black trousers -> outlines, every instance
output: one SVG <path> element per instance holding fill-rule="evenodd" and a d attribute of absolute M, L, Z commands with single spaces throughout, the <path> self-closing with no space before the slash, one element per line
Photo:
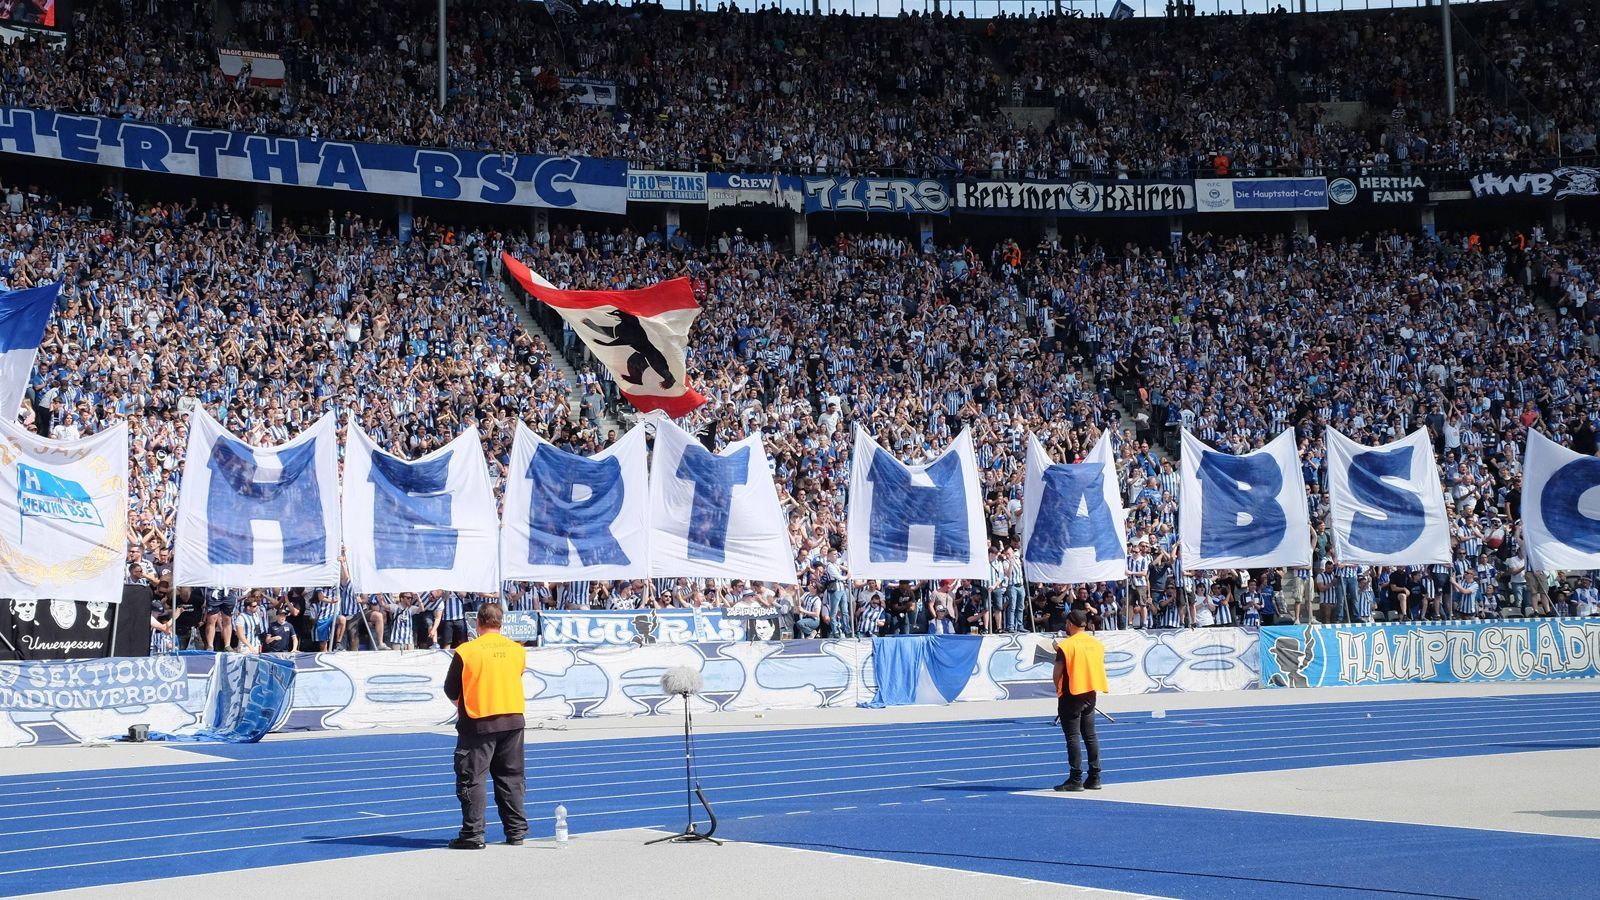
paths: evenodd
<path fill-rule="evenodd" d="M 1058 700 L 1058 711 L 1067 746 L 1072 779 L 1083 776 L 1083 753 L 1087 752 L 1088 773 L 1092 776 L 1100 773 L 1099 746 L 1096 730 L 1096 691 L 1078 695 L 1063 694 Z"/>
<path fill-rule="evenodd" d="M 462 810 L 461 839 L 483 841 L 485 829 L 486 794 L 485 773 L 494 779 L 495 801 L 506 838 L 524 837 L 529 826 L 524 812 L 525 780 L 524 731 L 518 729 L 485 734 L 459 733 L 454 756 L 456 791 Z"/>

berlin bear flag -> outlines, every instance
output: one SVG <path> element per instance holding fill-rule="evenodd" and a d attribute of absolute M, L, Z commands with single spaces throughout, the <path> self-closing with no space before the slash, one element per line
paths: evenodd
<path fill-rule="evenodd" d="M 507 270 L 528 294 L 556 311 L 610 371 L 624 397 L 642 412 L 659 410 L 680 418 L 706 402 L 706 398 L 688 386 L 685 357 L 689 331 L 700 309 L 687 278 L 680 277 L 635 290 L 561 290 L 508 254 L 501 254 Z"/>
<path fill-rule="evenodd" d="M 353 422 L 348 426 L 343 487 L 343 532 L 352 589 L 359 594 L 442 589 L 478 593 L 497 593 L 500 589 L 498 558 L 498 524 L 491 482 L 476 427 L 469 426 L 449 444 L 410 462 L 383 451 Z"/>
<path fill-rule="evenodd" d="M 126 564 L 129 446 L 128 427 L 125 421 L 89 437 L 73 440 L 51 440 L 32 433 L 18 423 L 0 420 L 0 596 L 20 600 L 44 600 L 120 602 Z"/>
<path fill-rule="evenodd" d="M 658 577 L 699 577 L 751 579 L 784 584 L 796 584 L 795 556 L 760 433 L 756 432 L 714 454 L 664 416 L 657 421 L 650 482 L 652 534 L 650 544 L 653 574 Z"/>
<path fill-rule="evenodd" d="M 1126 576 L 1126 514 L 1122 503 L 1108 432 L 1103 432 L 1082 464 L 1053 464 L 1044 446 L 1030 433 L 1027 449 L 1023 512 L 1023 561 L 1028 582 L 1073 584 L 1123 580 Z"/>
<path fill-rule="evenodd" d="M 501 534 L 502 577 L 506 580 L 564 581 L 649 578 L 649 540 L 648 451 L 643 428 L 637 425 L 613 445 L 590 457 L 562 451 L 518 422 L 504 493 Z"/>
<path fill-rule="evenodd" d="M 1521 513 L 1528 569 L 1540 571 L 1568 571 L 1600 568 L 1600 489 L 1600 458 L 1579 454 L 1551 440 L 1538 431 L 1529 429 L 1524 462 Z"/>
<path fill-rule="evenodd" d="M 1451 563 L 1449 524 L 1437 467 L 1426 430 L 1421 428 L 1404 438 L 1376 447 L 1361 446 L 1330 427 L 1326 431 L 1329 490 L 1329 522 L 1340 563 L 1367 565 L 1418 565 Z"/>
<path fill-rule="evenodd" d="M 1187 571 L 1287 566 L 1310 566 L 1311 556 L 1309 511 L 1292 427 L 1259 450 L 1238 456 L 1214 450 L 1184 429 L 1182 436 L 1179 526 L 1183 567 Z"/>
<path fill-rule="evenodd" d="M 329 587 L 339 584 L 340 517 L 335 415 L 328 413 L 291 441 L 275 447 L 257 448 L 242 442 L 197 404 L 191 413 L 175 526 L 175 586 L 230 587 Z"/>
<path fill-rule="evenodd" d="M 975 455 L 969 430 L 965 429 L 940 456 L 925 464 L 905 465 L 884 449 L 864 430 L 857 428 L 852 459 L 847 511 L 847 553 L 851 577 L 859 579 L 936 579 L 957 578 L 988 579 L 987 541 Z"/>

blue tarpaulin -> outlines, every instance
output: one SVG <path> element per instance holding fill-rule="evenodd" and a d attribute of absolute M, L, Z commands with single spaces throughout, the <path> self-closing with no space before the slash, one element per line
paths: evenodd
<path fill-rule="evenodd" d="M 940 704 L 953 702 L 960 694 L 973 674 L 982 641 L 980 636 L 958 635 L 917 635 L 874 638 L 872 660 L 877 692 L 865 706 L 874 707 L 920 704 Z"/>

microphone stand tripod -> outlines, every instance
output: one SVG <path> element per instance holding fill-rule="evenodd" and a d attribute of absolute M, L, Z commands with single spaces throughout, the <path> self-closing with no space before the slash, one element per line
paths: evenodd
<path fill-rule="evenodd" d="M 685 760 L 686 824 L 682 832 L 646 841 L 646 845 L 664 842 L 690 842 L 707 841 L 720 846 L 723 842 L 712 837 L 716 829 L 717 819 L 700 786 L 693 778 L 692 720 L 690 705 L 690 694 L 683 692 L 685 718 L 684 723 Z M 697 798 L 710 820 L 707 832 L 699 832 L 693 816 L 693 802 Z"/>

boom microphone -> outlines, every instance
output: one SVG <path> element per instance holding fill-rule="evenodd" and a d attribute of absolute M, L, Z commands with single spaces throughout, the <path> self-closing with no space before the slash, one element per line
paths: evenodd
<path fill-rule="evenodd" d="M 704 679 L 699 671 L 689 666 L 678 666 L 667 670 L 661 677 L 661 687 L 664 694 L 687 696 L 700 693 L 704 686 Z"/>

